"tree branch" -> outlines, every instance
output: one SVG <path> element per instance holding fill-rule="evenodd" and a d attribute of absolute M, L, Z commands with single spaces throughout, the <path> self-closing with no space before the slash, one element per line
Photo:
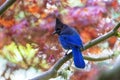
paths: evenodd
<path fill-rule="evenodd" d="M 83 55 L 85 56 L 83 56 L 85 60 L 94 61 L 102 61 L 114 58 L 116 55 L 114 54 L 111 55 L 103 57 L 95 58 L 87 56 Z"/>
<path fill-rule="evenodd" d="M 72 58 L 72 52 L 69 52 L 71 53 L 66 56 L 64 56 L 57 61 L 52 68 L 45 72 L 42 73 L 44 74 L 41 74 L 29 80 L 47 80 L 56 76 L 57 72 L 62 65 L 71 58 Z M 85 44 L 83 49 L 80 49 L 83 51 L 101 42 L 105 40 L 105 39 L 109 39 L 108 38 L 116 35 L 117 31 L 120 26 L 120 23 L 118 23 L 117 27 L 116 25 L 114 29 L 107 33 L 89 42 Z M 101 58 L 95 58 L 84 56 L 84 59 L 92 61 L 99 61 L 109 59 L 114 57 L 114 55 L 110 55 L 112 56 L 109 56 Z"/>
<path fill-rule="evenodd" d="M 99 78 L 95 80 L 120 80 L 120 63 L 119 65 L 120 60 L 120 56 L 119 54 L 118 59 L 116 59 L 117 61 L 116 60 L 112 69 L 102 70 L 101 71 L 98 77 Z"/>
<path fill-rule="evenodd" d="M 3 3 L 4 4 L 0 6 L 0 15 L 2 15 L 13 3 L 17 0 L 7 0 Z"/>

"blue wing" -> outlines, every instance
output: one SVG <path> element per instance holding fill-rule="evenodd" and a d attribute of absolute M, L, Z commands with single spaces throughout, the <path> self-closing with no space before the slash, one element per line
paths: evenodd
<path fill-rule="evenodd" d="M 83 47 L 82 42 L 82 40 L 81 40 L 79 35 L 77 34 L 74 34 L 70 35 L 61 35 L 59 36 L 59 40 L 62 45 L 65 49 L 70 49 L 71 46 Z"/>

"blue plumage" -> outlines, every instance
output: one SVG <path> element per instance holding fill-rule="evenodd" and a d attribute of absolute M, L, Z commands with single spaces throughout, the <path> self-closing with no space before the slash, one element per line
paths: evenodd
<path fill-rule="evenodd" d="M 84 68 L 85 66 L 85 64 L 82 54 L 80 50 L 80 48 L 83 48 L 82 40 L 81 39 L 78 32 L 73 28 L 68 26 L 69 25 L 64 24 L 58 19 L 56 19 L 56 21 L 55 32 L 53 33 L 57 33 L 59 36 L 59 41 L 64 49 L 69 49 L 67 50 L 72 49 L 73 60 L 76 67 L 80 68 Z"/>

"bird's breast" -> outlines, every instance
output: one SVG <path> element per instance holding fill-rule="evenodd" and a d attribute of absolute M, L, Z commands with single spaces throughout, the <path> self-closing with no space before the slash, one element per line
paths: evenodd
<path fill-rule="evenodd" d="M 70 46 L 67 42 L 65 37 L 61 36 L 59 36 L 59 41 L 64 49 L 70 49 Z"/>

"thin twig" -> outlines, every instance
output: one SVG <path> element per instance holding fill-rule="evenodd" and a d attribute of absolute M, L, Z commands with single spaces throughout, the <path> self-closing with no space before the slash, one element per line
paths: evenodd
<path fill-rule="evenodd" d="M 0 15 L 2 15 L 13 3 L 17 0 L 6 0 L 0 7 Z"/>
<path fill-rule="evenodd" d="M 18 51 L 19 51 L 20 54 L 23 60 L 24 64 L 27 64 L 28 65 L 27 61 L 21 51 L 19 47 L 19 45 L 16 39 L 12 36 L 12 41 L 14 41 Z"/>

